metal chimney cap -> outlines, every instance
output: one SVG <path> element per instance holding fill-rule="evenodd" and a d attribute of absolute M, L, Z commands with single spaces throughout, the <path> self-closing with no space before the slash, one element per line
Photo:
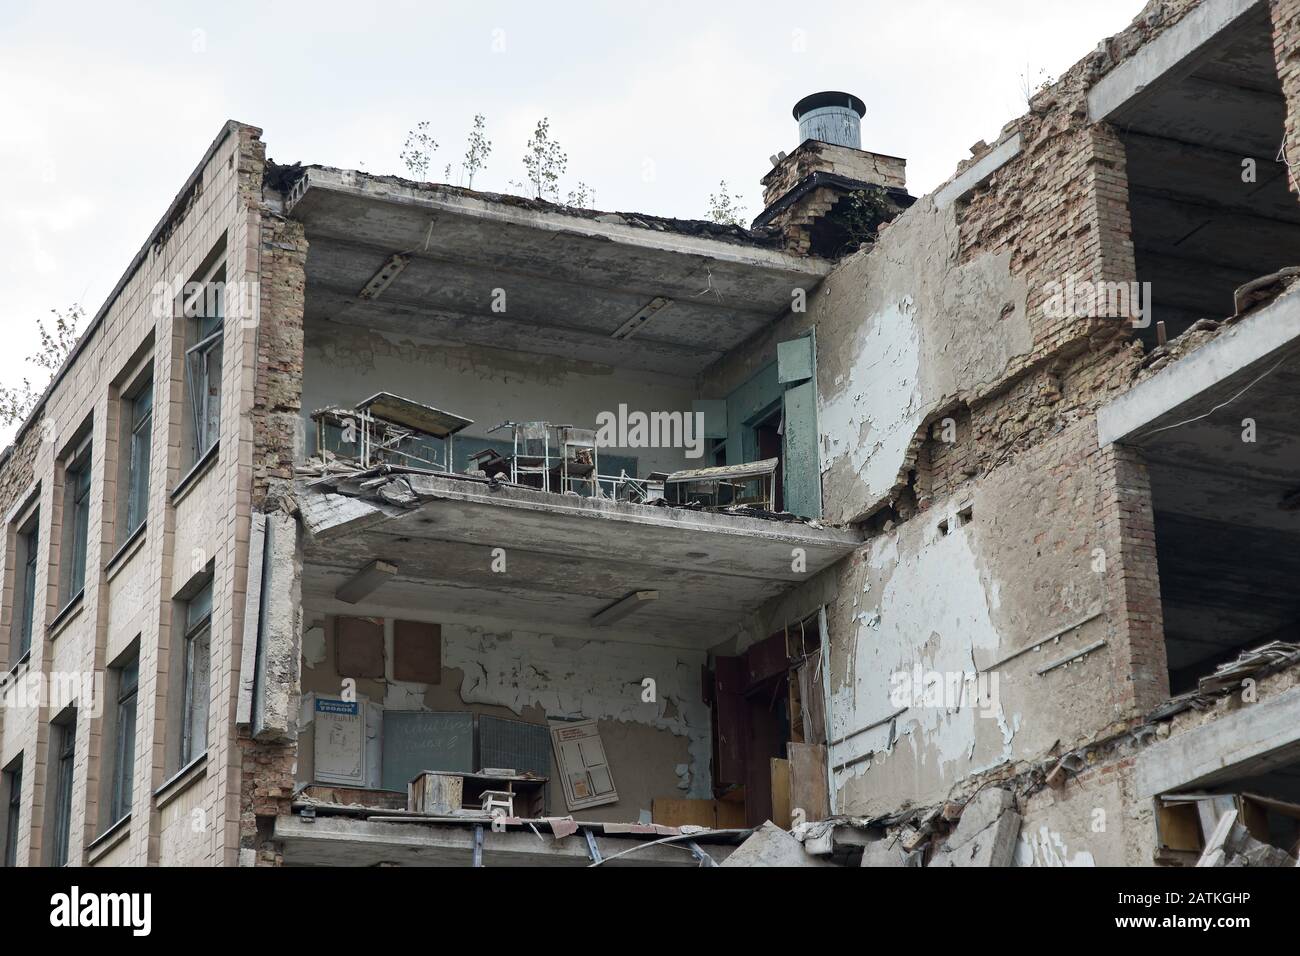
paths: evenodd
<path fill-rule="evenodd" d="M 824 91 L 806 96 L 797 102 L 793 109 L 793 117 L 799 121 L 803 115 L 813 110 L 828 107 L 841 107 L 850 109 L 857 113 L 860 118 L 865 117 L 866 107 L 862 100 L 851 94 L 838 91 Z"/>

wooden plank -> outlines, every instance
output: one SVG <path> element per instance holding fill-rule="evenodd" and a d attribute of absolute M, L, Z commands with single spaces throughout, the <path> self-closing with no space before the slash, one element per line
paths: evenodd
<path fill-rule="evenodd" d="M 1199 853 L 1204 847 L 1203 831 L 1198 804 L 1202 802 L 1171 804 L 1161 801 L 1157 810 L 1157 821 L 1158 841 L 1160 848 L 1172 851 L 1193 851 Z"/>
<path fill-rule="evenodd" d="M 699 799 L 653 798 L 651 806 L 653 823 L 662 825 L 676 827 L 687 825 L 703 826 L 713 828 L 717 826 L 717 814 L 715 801 Z"/>
<path fill-rule="evenodd" d="M 822 682 L 816 672 L 813 662 L 816 658 L 804 663 L 797 671 L 800 690 L 800 700 L 802 709 L 804 741 L 810 744 L 824 744 L 826 740 Z"/>
<path fill-rule="evenodd" d="M 742 658 L 736 657 L 719 657 L 715 660 L 714 705 L 713 733 L 714 737 L 713 774 L 715 788 L 746 783 L 746 762 L 748 731 L 748 707 L 742 694 L 744 682 Z"/>
<path fill-rule="evenodd" d="M 823 820 L 830 816 L 827 767 L 827 751 L 826 746 L 793 742 L 788 745 L 790 784 L 790 805 L 792 809 L 803 809 L 807 821 Z"/>
<path fill-rule="evenodd" d="M 441 684 L 441 625 L 435 623 L 395 620 L 394 625 L 394 651 L 393 668 L 395 680 L 431 684 Z"/>
<path fill-rule="evenodd" d="M 715 802 L 716 822 L 717 827 L 721 829 L 736 829 L 746 827 L 746 812 L 743 800 L 724 799 Z"/>
<path fill-rule="evenodd" d="M 772 822 L 786 830 L 791 829 L 790 770 L 790 762 L 784 759 L 773 757 L 770 762 L 772 805 Z"/>

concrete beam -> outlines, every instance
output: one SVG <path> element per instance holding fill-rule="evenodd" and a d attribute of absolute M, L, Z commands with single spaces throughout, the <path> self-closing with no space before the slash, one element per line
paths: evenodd
<path fill-rule="evenodd" d="M 254 512 L 250 525 L 250 539 L 248 547 L 249 561 L 245 602 L 244 631 L 241 644 L 240 685 L 237 707 L 236 724 L 247 727 L 252 721 L 254 695 L 256 690 L 256 675 L 258 663 L 258 649 L 264 585 L 264 559 L 266 515 Z"/>
<path fill-rule="evenodd" d="M 1022 147 L 1021 135 L 1017 133 L 993 147 L 971 166 L 935 193 L 934 201 L 937 208 L 944 209 L 956 202 L 964 199 L 976 189 L 983 185 L 1003 166 L 1020 154 Z"/>
<path fill-rule="evenodd" d="M 377 559 L 370 562 L 336 590 L 335 596 L 337 600 L 350 604 L 356 604 L 379 588 L 393 579 L 397 572 L 397 564 Z"/>
<path fill-rule="evenodd" d="M 1261 372 L 1300 347 L 1300 294 L 1291 294 L 1275 300 L 1187 356 L 1173 363 L 1100 409 L 1098 413 L 1098 442 L 1101 447 L 1120 441 L 1132 442 L 1183 417 L 1205 414 L 1226 397 L 1213 389 L 1235 374 L 1242 379 L 1240 386 L 1249 385 L 1251 373 Z"/>
<path fill-rule="evenodd" d="M 259 740 L 283 740 L 296 738 L 299 703 L 302 607 L 301 593 L 302 561 L 297 520 L 284 512 L 266 516 L 265 532 L 266 538 L 263 581 L 261 638 L 258 653 L 256 688 L 253 704 L 253 736 Z"/>
<path fill-rule="evenodd" d="M 1220 716 L 1201 726 L 1151 745 L 1139 755 L 1135 769 L 1135 786 L 1138 798 L 1146 799 L 1175 790 L 1206 786 L 1231 776 L 1249 776 L 1265 772 L 1268 767 L 1293 761 L 1300 755 L 1300 687 L 1294 687 L 1273 698 L 1245 706 L 1238 711 Z"/>
<path fill-rule="evenodd" d="M 1180 21 L 1148 43 L 1096 83 L 1088 95 L 1089 121 L 1094 123 L 1107 120 L 1159 80 L 1185 75 L 1198 65 L 1207 45 L 1223 31 L 1253 9 L 1263 5 L 1263 0 L 1205 0 Z"/>

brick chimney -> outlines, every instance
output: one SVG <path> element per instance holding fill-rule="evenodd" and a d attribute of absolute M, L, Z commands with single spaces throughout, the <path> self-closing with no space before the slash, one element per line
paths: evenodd
<path fill-rule="evenodd" d="M 772 157 L 773 167 L 762 179 L 765 209 L 754 222 L 755 227 L 774 226 L 782 230 L 790 252 L 833 257 L 851 252 L 874 240 L 878 226 L 894 217 L 914 201 L 905 188 L 905 159 L 866 151 L 860 146 L 860 122 L 866 107 L 859 98 L 842 92 L 821 92 L 802 98 L 793 110 L 799 125 L 801 144 L 791 153 Z"/>

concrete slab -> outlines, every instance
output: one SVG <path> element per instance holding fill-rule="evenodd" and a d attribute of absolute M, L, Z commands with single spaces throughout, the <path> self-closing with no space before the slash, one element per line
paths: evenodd
<path fill-rule="evenodd" d="M 1219 402 L 1227 401 L 1280 359 L 1300 352 L 1300 294 L 1284 295 L 1220 334 L 1218 337 L 1137 385 L 1098 411 L 1098 441 L 1100 447 L 1117 441 L 1136 442 L 1167 425 L 1212 411 Z"/>
<path fill-rule="evenodd" d="M 339 816 L 321 816 L 310 822 L 298 815 L 277 816 L 273 838 L 283 843 L 286 866 L 472 866 L 474 830 L 470 825 L 378 822 Z M 541 838 L 530 831 L 515 830 L 495 832 L 485 825 L 483 837 L 484 866 L 586 866 L 592 863 L 586 842 L 579 833 L 558 841 L 545 831 Z M 695 857 L 680 847 L 661 844 L 640 849 L 602 866 L 659 866 L 698 867 Z M 644 840 L 596 835 L 596 846 L 604 859 L 644 844 Z M 703 848 L 716 860 L 722 860 L 734 850 L 731 846 L 711 844 Z"/>
<path fill-rule="evenodd" d="M 1208 786 L 1229 777 L 1261 775 L 1273 767 L 1293 762 L 1300 754 L 1300 687 L 1294 687 L 1272 698 L 1248 705 L 1236 712 L 1224 714 L 1205 724 L 1151 745 L 1138 756 L 1133 783 L 1136 795 L 1141 800 L 1172 791 Z"/>
<path fill-rule="evenodd" d="M 1253 9 L 1267 5 L 1261 0 L 1206 0 L 1182 20 L 1145 45 L 1095 84 L 1088 96 L 1089 122 L 1106 121 L 1158 81 L 1176 78 L 1195 68 L 1206 46 L 1223 31 Z"/>
<path fill-rule="evenodd" d="M 533 631 L 543 621 L 550 633 L 604 640 L 655 638 L 682 647 L 709 647 L 774 595 L 795 588 L 861 546 L 858 532 L 814 527 L 805 524 L 565 496 L 454 478 L 416 476 L 403 480 L 409 506 L 396 509 L 367 498 L 344 498 L 354 504 L 339 508 L 336 495 L 318 494 L 300 486 L 298 501 L 305 526 L 314 532 L 305 545 L 305 592 L 313 608 L 327 612 L 385 615 L 390 608 L 438 608 L 439 620 L 483 625 L 486 618 Z M 376 558 L 397 564 L 397 575 L 356 606 L 338 604 L 335 590 L 362 566 Z M 657 590 L 660 596 L 608 628 L 593 628 L 598 613 L 636 591 Z M 504 565 L 493 559 L 496 548 L 503 549 Z"/>

